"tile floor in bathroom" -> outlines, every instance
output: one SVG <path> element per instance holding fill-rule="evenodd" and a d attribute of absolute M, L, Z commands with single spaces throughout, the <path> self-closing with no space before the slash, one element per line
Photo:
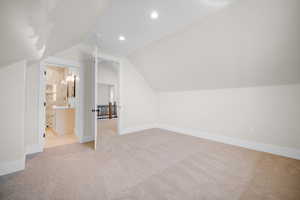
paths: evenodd
<path fill-rule="evenodd" d="M 55 132 L 52 128 L 47 128 L 46 131 L 45 148 L 49 148 L 63 145 L 76 143 L 80 141 L 78 139 L 77 137 L 74 133 L 72 134 L 59 135 L 59 134 Z"/>

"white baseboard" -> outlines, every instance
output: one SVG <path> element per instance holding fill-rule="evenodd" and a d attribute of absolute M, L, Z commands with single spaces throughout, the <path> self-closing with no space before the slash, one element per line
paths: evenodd
<path fill-rule="evenodd" d="M 39 144 L 32 144 L 34 145 L 30 145 L 26 146 L 26 155 L 30 155 L 31 154 L 43 152 L 43 146 Z"/>
<path fill-rule="evenodd" d="M 26 169 L 25 168 L 25 157 L 19 160 L 4 162 L 0 162 L 0 176 L 16 172 L 22 170 Z"/>
<path fill-rule="evenodd" d="M 182 128 L 178 128 L 173 126 L 161 124 L 157 126 L 158 128 L 167 130 L 179 133 L 193 136 L 202 138 L 219 142 L 232 145 L 238 146 L 250 149 L 259 151 L 278 155 L 282 156 L 296 159 L 300 160 L 300 149 L 297 149 L 268 144 L 260 143 L 229 137 L 218 135 L 208 133 L 204 131 L 198 130 L 194 130 Z"/>
<path fill-rule="evenodd" d="M 151 124 L 147 125 L 144 125 L 135 127 L 127 128 L 124 129 L 120 131 L 120 134 L 123 135 L 135 132 L 142 131 L 148 129 L 157 128 L 157 125 L 155 124 Z M 80 139 L 80 143 L 84 143 L 94 141 L 94 136 L 83 136 L 81 140 Z"/>
<path fill-rule="evenodd" d="M 94 136 L 83 136 L 80 141 L 80 143 L 84 143 L 94 141 L 94 139 L 95 141 Z"/>
<path fill-rule="evenodd" d="M 136 132 L 145 130 L 155 128 L 157 128 L 157 124 L 146 124 L 148 125 L 144 125 L 135 127 L 126 128 L 120 131 L 122 132 L 119 134 L 123 135 Z"/>

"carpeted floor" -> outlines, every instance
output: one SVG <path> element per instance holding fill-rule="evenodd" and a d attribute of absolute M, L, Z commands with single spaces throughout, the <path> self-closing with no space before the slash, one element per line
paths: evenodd
<path fill-rule="evenodd" d="M 159 200 L 163 199 L 182 200 L 266 200 L 270 199 L 283 200 L 300 200 L 300 161 L 245 149 L 157 129 L 153 129 L 117 137 L 105 144 L 100 151 L 94 152 L 92 148 L 85 145 L 74 144 L 48 149 L 43 153 L 28 157 L 26 171 L 0 177 L 0 199 L 7 200 L 101 200 L 110 199 L 121 200 Z"/>
<path fill-rule="evenodd" d="M 99 139 L 102 140 L 102 141 L 97 142 L 100 144 L 107 142 L 117 136 L 118 136 L 118 127 L 117 122 L 118 124 L 118 119 L 105 119 L 103 120 L 98 120 L 97 123 L 97 133 L 99 137 L 100 135 Z"/>

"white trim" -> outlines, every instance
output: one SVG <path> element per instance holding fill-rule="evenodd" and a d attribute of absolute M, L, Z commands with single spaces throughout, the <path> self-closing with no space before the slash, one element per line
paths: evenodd
<path fill-rule="evenodd" d="M 82 143 L 91 142 L 95 140 L 94 137 L 95 136 L 83 136 L 80 141 L 80 143 Z"/>
<path fill-rule="evenodd" d="M 40 144 L 34 144 L 30 145 L 27 145 L 26 148 L 25 154 L 28 155 L 32 154 L 37 153 L 43 152 L 43 146 Z"/>
<path fill-rule="evenodd" d="M 158 128 L 167 130 L 187 135 L 189 135 L 202 138 L 219 142 L 232 145 L 246 148 L 254 150 L 273 154 L 300 160 L 300 149 L 296 149 L 292 148 L 278 146 L 276 145 L 260 143 L 246 140 L 223 136 L 209 133 L 204 131 L 181 128 L 176 127 L 167 125 L 159 124 Z"/>
<path fill-rule="evenodd" d="M 37 108 L 38 114 L 38 135 L 39 135 L 38 139 L 38 143 L 40 146 L 44 146 L 45 141 L 43 136 L 45 132 L 45 110 L 44 106 L 45 96 L 44 71 L 45 69 L 44 64 L 42 61 L 40 64 L 38 76 L 39 91 L 38 92 L 38 110 Z"/>
<path fill-rule="evenodd" d="M 104 59 L 102 60 L 107 60 L 115 62 L 120 64 L 122 60 L 122 58 L 120 58 L 106 54 L 101 52 L 102 53 L 98 53 L 97 57 L 101 60 Z"/>
<path fill-rule="evenodd" d="M 72 60 L 69 60 L 56 57 L 49 57 L 42 62 L 47 65 L 47 64 L 52 65 L 58 65 L 56 66 L 66 65 L 68 67 L 76 67 L 76 68 L 80 67 L 80 63 L 76 61 Z"/>
<path fill-rule="evenodd" d="M 25 157 L 19 160 L 5 162 L 1 162 L 0 165 L 0 176 L 16 172 L 22 170 L 26 169 L 25 168 Z"/>
<path fill-rule="evenodd" d="M 121 135 L 129 134 L 132 133 L 141 131 L 149 129 L 157 128 L 157 125 L 155 124 L 147 124 L 145 125 L 138 126 L 136 127 L 132 127 L 126 128 L 122 130 L 121 131 Z"/>
<path fill-rule="evenodd" d="M 92 72 L 94 72 L 93 77 L 90 77 L 92 81 L 95 81 L 91 84 L 93 84 L 92 90 L 93 88 L 92 97 L 93 109 L 99 109 L 97 108 L 98 90 L 98 66 L 99 62 L 98 61 L 98 57 L 96 56 L 94 59 L 94 65 L 92 68 Z M 96 151 L 98 143 L 97 145 L 98 140 L 97 139 L 98 135 L 97 135 L 98 133 L 97 128 L 98 130 L 98 125 L 97 118 L 98 120 L 97 112 L 93 113 L 93 121 L 92 125 L 93 125 L 92 129 L 93 133 L 92 137 L 90 137 L 87 139 L 84 140 L 87 141 L 91 141 L 92 138 L 94 138 L 94 148 Z M 95 54 L 98 55 L 98 47 L 96 47 L 95 52 Z"/>

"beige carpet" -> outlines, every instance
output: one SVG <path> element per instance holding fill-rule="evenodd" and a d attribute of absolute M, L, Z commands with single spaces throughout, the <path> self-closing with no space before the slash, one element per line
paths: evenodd
<path fill-rule="evenodd" d="M 108 141 L 112 139 L 117 136 L 118 136 L 118 127 L 117 122 L 118 124 L 118 119 L 106 119 L 102 120 L 98 120 L 97 123 L 97 133 L 99 137 L 100 135 L 99 139 L 103 141 L 99 141 L 99 144 L 101 144 L 104 142 L 110 142 Z"/>
<path fill-rule="evenodd" d="M 182 200 L 266 200 L 270 199 L 283 200 L 300 200 L 300 161 L 258 152 L 232 146 L 156 129 L 153 129 L 128 135 L 115 137 L 103 146 L 102 151 L 95 152 L 84 145 L 74 144 L 48 149 L 43 153 L 27 158 L 27 170 L 10 175 L 0 177 L 0 199 L 11 200 L 103 200 L 107 199 L 124 200 L 159 200 L 163 199 Z"/>

